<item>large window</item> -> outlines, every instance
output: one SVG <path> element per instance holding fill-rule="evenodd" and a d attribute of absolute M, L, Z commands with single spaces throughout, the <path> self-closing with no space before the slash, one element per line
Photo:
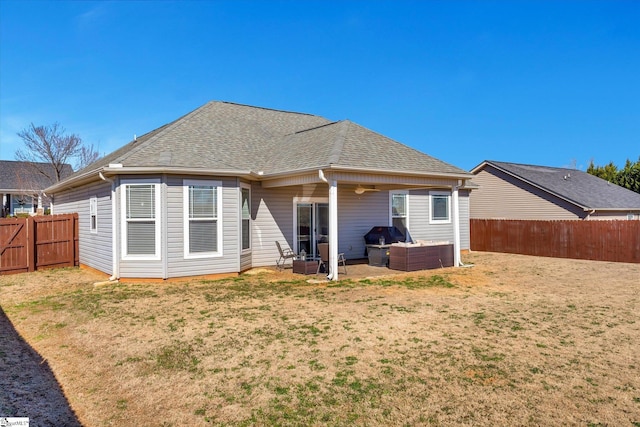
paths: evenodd
<path fill-rule="evenodd" d="M 123 256 L 127 258 L 148 259 L 160 259 L 160 234 L 159 207 L 160 203 L 159 180 L 147 180 L 145 181 L 123 181 L 122 204 L 124 210 L 123 227 Z"/>
<path fill-rule="evenodd" d="M 391 211 L 392 225 L 396 227 L 406 236 L 408 224 L 408 211 L 407 202 L 408 196 L 406 192 L 399 193 L 391 193 Z"/>
<path fill-rule="evenodd" d="M 97 233 L 98 230 L 97 225 L 97 198 L 98 197 L 94 196 L 90 198 L 90 205 L 89 209 L 90 213 L 90 232 L 93 233 Z"/>
<path fill-rule="evenodd" d="M 220 206 L 221 200 L 221 183 L 217 181 L 183 180 L 184 196 L 185 227 L 184 231 L 185 241 L 185 258 L 192 258 L 218 256 L 222 254 L 222 237 L 221 210 Z"/>
<path fill-rule="evenodd" d="M 430 223 L 436 224 L 441 223 L 451 223 L 451 218 L 450 213 L 451 197 L 450 193 L 446 192 L 430 192 Z"/>
<path fill-rule="evenodd" d="M 247 250 L 251 248 L 251 238 L 250 234 L 251 224 L 251 214 L 250 193 L 250 189 L 247 187 L 241 187 L 241 232 L 242 250 Z"/>

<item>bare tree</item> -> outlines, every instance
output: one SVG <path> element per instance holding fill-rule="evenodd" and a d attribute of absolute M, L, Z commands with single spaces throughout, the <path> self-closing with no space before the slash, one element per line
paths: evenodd
<path fill-rule="evenodd" d="M 33 123 L 27 128 L 17 133 L 23 141 L 25 146 L 16 151 L 15 156 L 17 160 L 28 163 L 33 171 L 49 178 L 52 182 L 58 182 L 63 178 L 62 174 L 66 164 L 73 163 L 76 168 L 85 166 L 98 158 L 98 154 L 94 147 L 84 145 L 81 138 L 75 134 L 66 134 L 66 130 L 59 123 L 43 126 L 35 126 Z"/>
<path fill-rule="evenodd" d="M 15 152 L 15 159 L 24 162 L 25 166 L 18 171 L 17 181 L 26 192 L 26 196 L 31 196 L 48 202 L 48 197 L 43 190 L 47 187 L 61 180 L 75 170 L 81 169 L 100 158 L 98 151 L 91 145 L 85 145 L 80 137 L 75 134 L 67 134 L 65 129 L 58 123 L 42 126 L 35 126 L 32 122 L 29 127 L 17 133 L 25 145 Z"/>

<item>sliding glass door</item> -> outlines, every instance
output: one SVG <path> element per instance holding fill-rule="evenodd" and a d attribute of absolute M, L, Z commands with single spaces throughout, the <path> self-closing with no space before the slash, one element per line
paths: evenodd
<path fill-rule="evenodd" d="M 310 256 L 319 257 L 317 250 L 317 243 L 328 242 L 328 218 L 329 214 L 328 207 L 328 203 L 314 202 L 298 202 L 296 205 L 296 248 L 298 255 L 304 249 L 305 253 Z"/>

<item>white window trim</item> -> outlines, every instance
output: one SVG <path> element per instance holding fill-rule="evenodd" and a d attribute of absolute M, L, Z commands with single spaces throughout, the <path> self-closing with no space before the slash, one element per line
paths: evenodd
<path fill-rule="evenodd" d="M 408 231 L 410 226 L 409 211 L 409 190 L 394 190 L 389 192 L 389 226 L 393 226 L 393 218 L 405 218 L 406 224 L 406 228 Z M 393 194 L 405 194 L 405 217 L 397 216 L 393 215 Z"/>
<path fill-rule="evenodd" d="M 452 216 L 451 205 L 452 205 L 451 200 L 451 192 L 443 191 L 429 191 L 429 224 L 450 224 Z M 433 219 L 433 196 L 447 196 L 447 205 L 448 219 L 444 220 L 438 219 Z"/>
<path fill-rule="evenodd" d="M 251 200 L 252 194 L 251 189 L 251 185 L 246 183 L 240 183 L 239 212 L 239 238 L 239 248 L 241 249 L 241 253 L 244 254 L 251 252 L 252 248 L 252 229 L 251 206 Z M 249 247 L 242 249 L 242 221 L 244 220 L 243 216 L 242 207 L 242 190 L 245 189 L 249 191 Z"/>
<path fill-rule="evenodd" d="M 183 225 L 184 247 L 184 259 L 195 259 L 223 257 L 223 246 L 222 225 L 223 221 L 222 198 L 222 181 L 206 180 L 201 180 L 183 179 Z M 216 188 L 216 198 L 217 204 L 216 211 L 217 215 L 216 220 L 217 234 L 218 238 L 217 245 L 218 251 L 191 253 L 189 250 L 189 225 L 190 221 L 189 214 L 189 186 L 211 186 Z"/>
<path fill-rule="evenodd" d="M 92 196 L 89 200 L 89 223 L 90 233 L 94 234 L 98 234 L 98 201 L 97 196 Z M 95 215 L 95 229 L 93 226 L 93 218 Z"/>
<path fill-rule="evenodd" d="M 161 203 L 161 192 L 160 179 L 127 179 L 121 181 L 121 243 L 122 260 L 161 260 Z M 151 184 L 155 185 L 155 247 L 155 255 L 131 255 L 127 253 L 127 212 L 126 187 L 129 185 L 135 185 L 137 184 L 144 185 Z"/>

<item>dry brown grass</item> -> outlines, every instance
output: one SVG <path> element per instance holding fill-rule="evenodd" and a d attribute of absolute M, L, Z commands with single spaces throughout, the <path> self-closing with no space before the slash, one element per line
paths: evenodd
<path fill-rule="evenodd" d="M 266 273 L 212 282 L 121 284 L 94 287 L 92 283 L 102 278 L 75 269 L 0 277 L 0 304 L 23 337 L 49 362 L 80 421 L 87 426 L 120 425 L 545 425 L 640 425 L 640 265 L 568 260 L 475 252 L 464 257 L 476 267 L 397 275 L 393 277 L 314 284 L 287 273 Z"/>

